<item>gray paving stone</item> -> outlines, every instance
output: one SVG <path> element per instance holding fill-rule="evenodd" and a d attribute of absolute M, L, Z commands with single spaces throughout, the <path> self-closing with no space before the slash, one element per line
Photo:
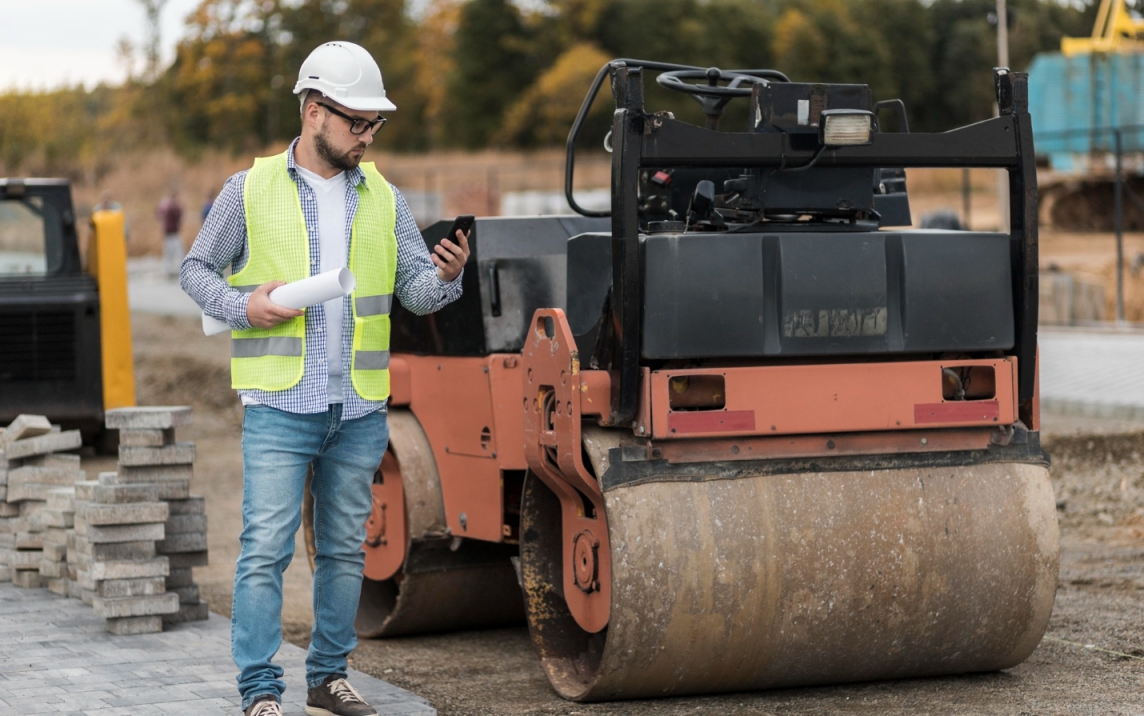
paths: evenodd
<path fill-rule="evenodd" d="M 170 625 L 180 623 L 205 620 L 209 618 L 209 611 L 207 602 L 200 602 L 193 604 L 181 604 L 177 612 L 163 616 L 163 621 L 165 625 Z"/>
<path fill-rule="evenodd" d="M 21 502 L 18 506 L 20 517 L 30 517 L 37 514 L 44 509 L 46 509 L 46 499 L 44 500 L 28 500 Z"/>
<path fill-rule="evenodd" d="M 106 619 L 115 618 L 172 614 L 179 610 L 179 599 L 176 593 L 171 592 L 158 595 L 148 595 L 110 598 L 102 597 L 96 594 L 93 601 L 93 608 L 96 614 Z"/>
<path fill-rule="evenodd" d="M 90 526 L 127 525 L 165 522 L 169 515 L 167 506 L 165 502 L 135 502 L 119 504 L 103 504 L 88 502 L 78 502 L 76 506 L 76 516 Z"/>
<path fill-rule="evenodd" d="M 69 528 L 74 526 L 74 512 L 62 512 L 48 509 L 39 516 L 39 524 L 46 528 Z"/>
<path fill-rule="evenodd" d="M 20 414 L 0 434 L 0 449 L 4 449 L 11 443 L 17 440 L 52 433 L 52 426 L 47 417 L 41 415 L 25 414 Z"/>
<path fill-rule="evenodd" d="M 112 618 L 106 619 L 108 632 L 115 635 L 133 635 L 155 633 L 161 632 L 163 627 L 162 618 L 158 614 L 148 616 L 135 616 Z"/>
<path fill-rule="evenodd" d="M 169 590 L 179 595 L 180 605 L 192 605 L 199 604 L 201 600 L 199 587 L 196 583 L 188 586 L 173 588 Z"/>
<path fill-rule="evenodd" d="M 180 442 L 158 447 L 136 446 L 119 445 L 119 461 L 120 467 L 135 466 L 160 466 L 193 464 L 195 457 L 195 446 L 193 442 Z"/>
<path fill-rule="evenodd" d="M 156 549 L 159 554 L 168 554 L 201 552 L 207 550 L 206 532 L 196 532 L 194 533 L 183 533 L 166 535 L 165 539 L 156 542 Z"/>
<path fill-rule="evenodd" d="M 34 549 L 36 550 L 18 550 L 13 552 L 9 555 L 10 559 L 9 564 L 13 569 L 22 570 L 36 570 L 38 573 L 39 563 L 42 557 L 42 550 Z"/>
<path fill-rule="evenodd" d="M 141 541 L 95 544 L 82 539 L 77 540 L 76 549 L 77 554 L 89 557 L 91 561 L 105 561 L 147 559 L 154 558 L 157 554 L 154 541 Z"/>
<path fill-rule="evenodd" d="M 188 426 L 192 424 L 192 409 L 187 406 L 146 406 L 144 407 L 121 408 L 105 411 L 105 424 L 107 428 L 123 430 L 128 429 L 162 429 Z"/>
<path fill-rule="evenodd" d="M 138 503 L 143 502 L 155 502 L 160 500 L 158 486 L 152 483 L 132 484 L 118 484 L 102 485 L 95 481 L 77 483 L 76 490 L 76 499 L 81 501 L 105 504 Z"/>
<path fill-rule="evenodd" d="M 118 481 L 125 484 L 130 483 L 158 483 L 174 481 L 190 481 L 193 476 L 193 465 L 189 464 L 179 465 L 137 466 L 119 465 Z"/>
<path fill-rule="evenodd" d="M 170 515 L 205 515 L 205 499 L 201 496 L 190 496 L 189 498 L 180 500 L 173 500 L 168 503 Z"/>
<path fill-rule="evenodd" d="M 192 568 L 171 568 L 166 579 L 166 584 L 168 588 L 173 589 L 194 585 Z"/>
<path fill-rule="evenodd" d="M 53 452 L 58 452 L 77 449 L 83 444 L 79 430 L 72 430 L 55 433 L 50 433 L 31 438 L 13 441 L 4 448 L 9 461 L 21 458 Z"/>
<path fill-rule="evenodd" d="M 96 584 L 96 595 L 105 598 L 115 598 L 137 596 L 150 596 L 164 594 L 168 592 L 165 578 L 161 577 L 108 580 L 101 581 Z M 182 594 L 177 590 L 169 590 L 179 594 L 182 602 Z"/>
<path fill-rule="evenodd" d="M 41 590 L 24 590 L 0 584 L 0 665 L 0 714 L 74 713 L 86 716 L 137 716 L 141 713 L 157 713 L 238 716 L 240 699 L 234 687 L 235 668 L 230 656 L 229 620 L 213 615 L 205 621 L 178 624 L 161 633 L 119 637 L 106 632 L 105 622 L 77 600 L 58 597 Z M 417 696 L 351 669 L 349 679 L 382 716 L 432 716 L 436 711 Z M 285 712 L 291 716 L 301 716 L 305 695 L 303 650 L 284 642 L 274 661 L 286 669 Z M 21 684 L 14 695 L 5 688 L 11 683 Z M 10 697 L 21 705 L 15 707 L 6 700 Z M 16 673 L 9 664 L 20 664 Z"/>
<path fill-rule="evenodd" d="M 10 486 L 5 493 L 5 499 L 10 503 L 18 503 L 28 501 L 46 501 L 50 491 L 60 486 L 56 484 L 46 483 L 19 482 Z"/>
<path fill-rule="evenodd" d="M 183 500 L 190 496 L 190 480 L 169 480 L 153 483 L 157 489 L 157 495 L 158 499 L 166 501 L 171 500 Z"/>
<path fill-rule="evenodd" d="M 207 530 L 207 515 L 187 514 L 182 515 L 173 515 L 169 516 L 165 524 L 165 534 L 169 537 L 174 534 L 193 533 L 198 532 L 205 533 Z"/>
<path fill-rule="evenodd" d="M 174 553 L 168 555 L 169 562 L 172 569 L 207 566 L 209 562 L 208 551 L 202 551 L 200 552 Z"/>
<path fill-rule="evenodd" d="M 128 579 L 154 577 L 165 577 L 169 571 L 169 565 L 167 557 L 157 557 L 149 560 L 98 561 L 91 563 L 89 571 L 91 579 L 95 581 L 115 579 Z M 78 566 L 82 567 L 82 560 Z"/>
<path fill-rule="evenodd" d="M 62 580 L 66 579 L 66 562 L 52 561 L 41 559 L 39 567 L 39 572 L 44 578 L 49 579 Z"/>
<path fill-rule="evenodd" d="M 8 470 L 8 487 L 10 492 L 26 484 L 52 485 L 56 487 L 70 487 L 87 477 L 84 471 L 78 469 L 48 466 L 22 466 Z"/>
<path fill-rule="evenodd" d="M 92 543 L 104 543 L 155 540 L 161 540 L 164 536 L 163 523 L 127 525 L 119 525 L 101 526 L 89 525 L 81 519 L 76 519 L 75 529 L 77 536 L 84 537 Z"/>
<path fill-rule="evenodd" d="M 68 528 L 51 526 L 47 526 L 42 533 L 42 538 L 45 545 L 51 544 L 66 547 L 68 543 L 68 535 L 74 535 L 74 531 Z"/>
<path fill-rule="evenodd" d="M 165 429 L 119 429 L 119 445 L 128 446 L 141 446 L 156 447 L 174 443 L 174 428 Z"/>
<path fill-rule="evenodd" d="M 21 466 L 30 466 L 77 470 L 81 470 L 81 459 L 79 455 L 66 453 L 50 453 L 26 458 L 19 461 Z"/>
<path fill-rule="evenodd" d="M 43 545 L 43 532 L 18 532 L 15 536 L 15 545 L 16 549 L 24 550 L 31 549 L 42 549 Z"/>
<path fill-rule="evenodd" d="M 15 586 L 27 589 L 37 589 L 43 586 L 43 580 L 38 570 L 17 570 L 13 572 L 12 582 Z"/>
<path fill-rule="evenodd" d="M 47 509 L 59 512 L 75 512 L 75 490 L 74 483 L 69 487 L 63 487 L 50 491 L 47 500 Z"/>

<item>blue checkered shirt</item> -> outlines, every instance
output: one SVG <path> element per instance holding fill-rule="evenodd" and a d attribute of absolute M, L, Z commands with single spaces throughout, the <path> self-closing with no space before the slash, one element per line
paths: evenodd
<path fill-rule="evenodd" d="M 221 275 L 228 265 L 233 273 L 241 270 L 249 258 L 244 203 L 245 170 L 227 179 L 181 268 L 181 286 L 209 316 L 223 321 L 236 330 L 250 329 L 246 311 L 250 295 L 231 288 Z M 405 308 L 418 315 L 428 314 L 461 297 L 461 275 L 450 282 L 442 282 L 404 198 L 394 186 L 396 216 L 397 262 L 394 293 Z M 305 359 L 303 376 L 297 385 L 282 391 L 240 390 L 240 395 L 262 404 L 292 413 L 312 414 L 328 410 L 326 338 L 326 320 L 322 304 L 306 309 Z M 385 403 L 363 399 L 355 390 L 350 379 L 353 321 L 349 297 L 343 300 L 342 360 L 344 401 L 343 419 L 354 419 L 385 408 Z M 294 155 L 297 138 L 286 153 L 289 176 L 297 185 L 309 239 L 311 276 L 320 272 L 320 253 L 317 200 L 312 188 L 298 175 Z M 359 203 L 356 187 L 364 181 L 364 173 L 358 167 L 347 172 L 345 231 L 348 257 L 352 224 Z"/>

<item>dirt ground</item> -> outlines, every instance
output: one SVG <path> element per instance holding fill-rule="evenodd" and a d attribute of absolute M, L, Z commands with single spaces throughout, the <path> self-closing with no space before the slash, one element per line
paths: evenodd
<path fill-rule="evenodd" d="M 647 701 L 585 705 L 561 701 L 548 686 L 524 628 L 362 642 L 351 658 L 354 667 L 425 696 L 442 716 L 544 714 L 619 714 L 681 716 L 685 714 L 1011 714 L 1015 716 L 1059 714 L 1144 714 L 1144 575 L 1141 571 L 1144 530 L 1144 425 L 1047 415 L 1044 434 L 1053 459 L 1052 478 L 1058 501 L 1062 541 L 1061 574 L 1054 613 L 1045 639 L 1029 660 L 1008 672 L 956 677 Z M 241 513 L 241 408 L 228 386 L 226 336 L 202 337 L 195 319 L 133 315 L 139 404 L 189 404 L 195 407 L 194 425 L 179 434 L 199 446 L 194 491 L 207 497 L 211 566 L 194 570 L 213 611 L 228 616 Z M 300 539 L 295 560 L 287 572 L 284 625 L 288 640 L 305 647 L 311 622 L 309 568 Z M 88 458 L 86 470 L 114 469 L 113 459 Z"/>

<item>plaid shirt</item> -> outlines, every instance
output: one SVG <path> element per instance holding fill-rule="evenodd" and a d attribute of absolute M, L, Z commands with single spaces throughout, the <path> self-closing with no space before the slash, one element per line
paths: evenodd
<path fill-rule="evenodd" d="M 247 171 L 242 171 L 229 178 L 220 193 L 181 268 L 181 286 L 209 316 L 223 321 L 238 331 L 250 328 L 246 310 L 250 295 L 231 288 L 221 275 L 228 265 L 233 273 L 241 270 L 249 258 L 244 203 L 244 182 Z M 394 292 L 405 308 L 418 315 L 428 314 L 461 297 L 461 275 L 447 283 L 440 280 L 423 238 L 403 197 L 394 186 L 396 216 L 397 262 Z M 289 412 L 309 414 L 328 410 L 326 338 L 326 320 L 322 304 L 306 309 L 304 374 L 298 384 L 284 391 L 239 390 L 240 395 L 262 404 Z M 343 419 L 354 419 L 385 408 L 385 403 L 363 399 L 353 387 L 350 375 L 353 321 L 349 297 L 343 300 L 342 361 L 344 394 Z M 289 176 L 297 185 L 308 235 L 311 276 L 320 272 L 320 258 L 317 201 L 313 190 L 298 174 L 294 156 L 295 139 L 286 153 Z M 345 195 L 347 257 L 352 225 L 359 201 L 356 187 L 364 181 L 364 173 L 358 168 L 348 171 Z"/>

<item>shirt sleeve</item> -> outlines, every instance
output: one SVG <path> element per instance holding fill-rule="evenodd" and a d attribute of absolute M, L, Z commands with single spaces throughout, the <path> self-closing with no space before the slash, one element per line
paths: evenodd
<path fill-rule="evenodd" d="M 246 172 L 240 172 L 229 179 L 220 192 L 196 239 L 181 266 L 180 275 L 180 286 L 202 309 L 205 314 L 228 324 L 232 329 L 243 330 L 251 328 L 247 315 L 248 294 L 232 288 L 222 276 L 224 270 L 244 253 L 247 236 L 243 197 L 243 189 Z"/>
<path fill-rule="evenodd" d="M 396 270 L 395 293 L 403 306 L 414 314 L 423 315 L 436 311 L 461 296 L 463 271 L 452 281 L 445 282 L 440 279 L 437 268 L 431 260 L 429 252 L 405 199 L 397 189 L 391 185 L 395 199 L 396 225 L 395 229 L 398 253 Z"/>

